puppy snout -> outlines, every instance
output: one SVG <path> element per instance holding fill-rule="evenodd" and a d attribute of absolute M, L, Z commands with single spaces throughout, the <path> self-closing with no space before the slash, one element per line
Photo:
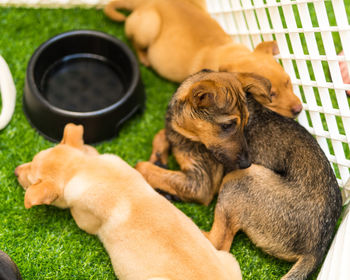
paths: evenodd
<path fill-rule="evenodd" d="M 252 163 L 251 160 L 250 156 L 248 152 L 246 152 L 242 153 L 239 157 L 239 168 L 241 169 L 245 169 L 251 166 Z"/>
<path fill-rule="evenodd" d="M 298 104 L 294 106 L 291 108 L 291 110 L 294 116 L 296 116 L 301 112 L 303 108 L 302 104 Z"/>

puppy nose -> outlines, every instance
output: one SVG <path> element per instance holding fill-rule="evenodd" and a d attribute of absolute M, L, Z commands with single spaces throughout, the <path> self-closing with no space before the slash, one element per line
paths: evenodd
<path fill-rule="evenodd" d="M 249 160 L 241 160 L 239 163 L 239 168 L 241 169 L 245 169 L 251 166 L 251 161 Z"/>
<path fill-rule="evenodd" d="M 17 176 L 18 178 L 19 174 L 19 167 L 16 167 L 14 171 L 15 176 Z"/>
<path fill-rule="evenodd" d="M 291 109 L 291 110 L 293 114 L 294 115 L 296 116 L 297 115 L 301 112 L 303 108 L 302 104 L 300 104 L 293 106 Z"/>
<path fill-rule="evenodd" d="M 239 161 L 239 168 L 241 169 L 245 169 L 251 166 L 251 159 L 249 155 L 249 153 L 244 153 L 244 154 L 240 156 Z"/>

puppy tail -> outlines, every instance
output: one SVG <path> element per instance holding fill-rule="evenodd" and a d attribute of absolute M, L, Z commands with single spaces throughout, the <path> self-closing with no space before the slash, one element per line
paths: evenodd
<path fill-rule="evenodd" d="M 286 275 L 281 278 L 281 280 L 296 280 L 296 279 L 300 280 L 307 279 L 307 278 L 317 267 L 320 262 L 320 261 L 317 257 L 309 255 L 307 255 L 299 258 L 297 262 L 293 265 L 291 269 Z"/>
<path fill-rule="evenodd" d="M 123 9 L 132 11 L 133 10 L 140 4 L 138 3 L 144 2 L 141 0 L 111 0 L 104 8 L 104 12 L 106 16 L 113 20 L 118 22 L 122 22 L 126 20 L 126 16 L 123 14 L 116 10 L 118 9 Z"/>

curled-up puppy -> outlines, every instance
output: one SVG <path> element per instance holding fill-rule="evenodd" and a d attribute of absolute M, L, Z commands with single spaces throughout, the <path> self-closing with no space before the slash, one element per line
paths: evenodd
<path fill-rule="evenodd" d="M 18 166 L 15 170 L 19 182 L 26 191 L 25 196 L 25 207 L 30 208 L 35 205 L 50 204 L 62 208 L 69 208 L 74 219 L 80 228 L 91 234 L 97 234 L 109 254 L 115 272 L 119 279 L 123 280 L 172 279 L 210 280 L 215 279 L 236 280 L 241 279 L 240 269 L 233 255 L 223 251 L 218 251 L 204 236 L 196 225 L 178 209 L 153 190 L 138 172 L 117 156 L 108 154 L 99 154 L 91 147 L 83 144 L 83 127 L 69 124 L 65 127 L 63 141 L 58 145 L 38 153 L 31 162 Z"/>
<path fill-rule="evenodd" d="M 263 104 L 272 110 L 288 117 L 295 117 L 302 109 L 302 104 L 298 97 L 294 94 L 290 78 L 281 65 L 272 56 L 279 53 L 278 47 L 275 41 L 262 42 L 252 51 L 242 44 L 236 43 L 208 13 L 205 8 L 205 0 L 113 0 L 106 5 L 105 10 L 106 15 L 117 21 L 125 20 L 125 31 L 127 36 L 132 42 L 141 63 L 154 69 L 163 77 L 176 82 L 181 82 L 190 75 L 196 73 L 202 69 L 223 70 L 234 72 L 251 72 L 262 76 L 270 80 L 272 84 L 271 93 L 272 102 L 264 102 Z M 122 9 L 133 10 L 127 18 L 115 9 Z"/>
<path fill-rule="evenodd" d="M 179 87 L 169 104 L 166 120 L 166 130 L 157 134 L 154 140 L 154 148 L 151 160 L 166 163 L 169 146 L 180 166 L 181 171 L 172 171 L 163 169 L 149 162 L 138 163 L 137 168 L 154 188 L 158 188 L 186 200 L 192 200 L 208 204 L 215 193 L 219 192 L 212 229 L 206 235 L 219 250 L 229 250 L 234 237 L 238 230 L 243 230 L 255 244 L 271 255 L 296 263 L 282 279 L 286 280 L 305 279 L 320 264 L 330 243 L 336 223 L 341 211 L 341 196 L 337 181 L 330 164 L 317 142 L 307 130 L 293 120 L 279 115 L 264 107 L 257 100 L 264 98 L 269 98 L 270 84 L 268 80 L 252 74 L 203 71 L 190 77 Z"/>

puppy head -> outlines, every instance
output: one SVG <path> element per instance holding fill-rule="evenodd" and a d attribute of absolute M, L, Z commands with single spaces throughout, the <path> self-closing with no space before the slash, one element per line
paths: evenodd
<path fill-rule="evenodd" d="M 227 171 L 239 168 L 245 168 L 250 166 L 251 162 L 246 141 L 244 137 L 244 127 L 248 120 L 248 111 L 246 101 L 246 92 L 250 92 L 257 98 L 262 100 L 269 99 L 269 83 L 266 79 L 247 73 L 238 73 L 202 71 L 188 78 L 179 88 L 169 106 L 172 107 L 171 125 L 173 129 L 188 139 L 204 144 L 209 151 L 211 151 L 215 158 L 224 165 Z"/>
<path fill-rule="evenodd" d="M 20 165 L 15 169 L 15 173 L 21 186 L 26 190 L 25 197 L 25 207 L 30 208 L 35 205 L 46 204 L 52 204 L 59 207 L 67 207 L 62 196 L 65 185 L 69 177 L 75 169 L 79 162 L 73 159 L 80 156 L 78 154 L 86 154 L 90 155 L 98 153 L 93 147 L 84 145 L 83 138 L 83 128 L 81 125 L 77 126 L 73 124 L 67 124 L 64 130 L 64 135 L 61 143 L 54 147 L 40 152 L 35 156 L 31 162 Z"/>
<path fill-rule="evenodd" d="M 262 76 L 270 80 L 272 86 L 271 89 L 271 102 L 260 103 L 270 109 L 284 116 L 292 118 L 296 117 L 302 111 L 302 105 L 300 99 L 294 94 L 291 81 L 289 75 L 284 70 L 282 66 L 277 62 L 273 56 L 279 53 L 278 47 L 275 41 L 261 42 L 255 49 L 253 53 L 247 58 L 237 59 L 238 63 L 234 65 L 232 64 L 224 65 L 220 67 L 220 71 L 228 71 L 232 72 L 236 71 L 245 72 L 251 72 Z"/>

